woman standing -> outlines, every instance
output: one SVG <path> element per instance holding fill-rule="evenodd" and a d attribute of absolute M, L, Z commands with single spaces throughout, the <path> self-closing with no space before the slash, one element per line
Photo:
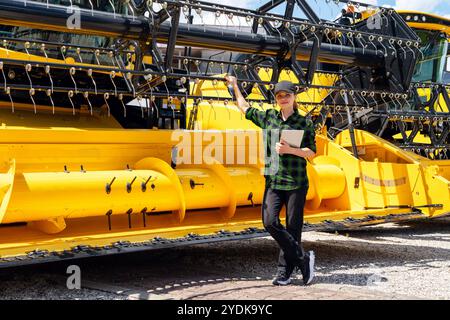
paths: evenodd
<path fill-rule="evenodd" d="M 314 268 L 315 256 L 313 250 L 305 253 L 301 245 L 301 235 L 303 223 L 303 211 L 309 184 L 306 171 L 306 158 L 314 157 L 316 150 L 314 125 L 299 113 L 295 99 L 295 87 L 291 81 L 282 81 L 276 84 L 274 92 L 280 111 L 273 108 L 266 111 L 262 111 L 250 106 L 241 93 L 237 84 L 237 79 L 232 76 L 226 76 L 227 84 L 233 87 L 239 109 L 244 113 L 246 118 L 264 130 L 266 141 L 265 145 L 266 155 L 265 171 L 266 184 L 262 208 L 262 217 L 264 226 L 281 248 L 278 261 L 277 275 L 273 281 L 273 285 L 288 285 L 291 281 L 291 275 L 297 267 L 302 271 L 304 285 L 310 284 L 314 276 Z M 293 147 L 277 137 L 278 142 L 273 149 L 270 143 L 273 134 L 277 134 L 284 130 L 305 130 L 300 148 Z M 279 216 L 283 204 L 286 208 L 286 228 L 281 224 Z M 274 166 L 278 170 L 273 170 Z"/>

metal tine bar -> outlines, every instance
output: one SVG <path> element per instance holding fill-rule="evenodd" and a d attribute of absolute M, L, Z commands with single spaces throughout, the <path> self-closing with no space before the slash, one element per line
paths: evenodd
<path fill-rule="evenodd" d="M 49 66 L 56 69 L 66 69 L 70 67 L 76 68 L 78 70 L 87 70 L 91 69 L 96 71 L 105 72 L 113 71 L 122 73 L 131 72 L 137 75 L 146 75 L 148 72 L 140 71 L 133 71 L 133 70 L 108 67 L 97 67 L 89 65 L 69 64 L 65 63 L 67 64 L 53 63 L 50 62 L 45 64 Z M 6 59 L 2 59 L 3 63 L 18 65 L 24 65 L 29 64 L 38 67 L 43 63 L 36 60 L 24 60 Z M 156 71 L 152 73 L 157 74 Z"/>
<path fill-rule="evenodd" d="M 140 71 L 136 71 L 125 69 L 123 69 L 123 72 L 129 73 L 132 75 L 149 75 L 153 74 L 155 75 L 159 75 L 159 72 L 146 71 L 144 72 Z M 75 73 L 77 69 L 83 70 L 84 69 L 89 72 L 95 68 L 92 68 L 80 66 L 75 65 L 70 68 L 70 74 L 72 78 Z M 112 69 L 103 68 L 99 69 L 95 69 L 101 71 L 110 71 L 112 77 L 115 77 L 116 72 L 122 72 L 122 69 Z M 267 85 L 272 82 L 253 80 L 247 80 L 247 82 L 252 83 L 257 83 L 263 85 Z M 207 80 L 213 80 L 217 78 L 211 76 L 207 76 L 197 75 L 196 77 L 200 79 Z M 167 74 L 166 77 L 173 78 L 180 78 L 186 76 L 183 74 Z M 311 85 L 310 88 L 319 88 L 330 89 L 334 86 L 327 86 Z M 55 64 L 48 64 L 48 66 L 57 66 L 61 67 L 61 65 Z M 356 91 L 362 91 L 362 89 L 353 89 Z M 28 63 L 28 70 L 31 65 L 32 64 Z M 306 87 L 304 84 L 299 86 Z M 75 86 L 77 84 L 74 82 Z M 71 65 L 66 65 L 69 66 Z"/>
<path fill-rule="evenodd" d="M 187 93 L 181 93 L 171 92 L 166 91 L 165 93 L 159 92 L 153 92 L 150 94 L 142 94 L 141 97 L 147 97 L 151 96 L 160 97 L 168 97 L 168 95 L 174 97 L 185 97 Z M 205 96 L 201 94 L 202 101 L 203 100 L 213 99 L 221 101 L 227 100 L 229 98 L 223 98 L 215 96 Z M 93 90 L 84 90 L 83 88 L 83 92 L 89 92 L 89 94 L 99 94 L 110 93 L 109 90 L 102 89 L 97 91 L 97 93 Z M 14 85 L 16 84 L 10 86 L 11 89 L 18 90 L 30 90 L 30 86 L 18 85 Z M 73 91 L 73 88 L 54 87 L 53 90 L 55 92 L 66 92 Z M 51 89 L 51 86 L 35 86 L 32 88 L 37 91 L 41 91 Z M 124 96 L 133 97 L 132 93 L 125 91 L 117 91 L 117 94 L 121 94 L 123 98 Z M 369 96 L 376 104 L 375 96 L 381 93 L 370 92 L 369 95 L 366 91 L 367 96 Z M 250 100 L 247 96 L 247 101 L 257 102 L 263 100 L 259 98 Z M 251 84 L 244 81 L 241 85 L 245 88 Z M 331 91 L 336 90 L 336 88 L 330 88 L 321 88 Z M 189 95 L 190 98 L 196 98 L 200 97 L 200 96 L 196 95 Z M 354 90 L 350 90 L 344 89 L 340 89 L 344 92 L 349 92 Z M 314 104 L 316 103 L 307 102 L 303 102 L 304 103 L 310 104 Z M 354 91 L 355 96 L 357 94 L 357 90 Z M 371 103 L 365 99 L 366 102 Z M 395 98 L 392 95 L 391 98 Z M 321 102 L 320 104 L 326 104 Z"/>
<path fill-rule="evenodd" d="M 32 43 L 35 44 L 45 44 L 46 47 L 61 47 L 61 43 L 57 42 L 47 41 L 35 39 L 19 38 L 15 38 L 0 36 L 0 40 L 3 41 L 3 45 L 5 48 L 8 44 L 8 42 L 23 43 L 29 43 L 29 47 Z M 102 48 L 90 46 L 74 44 L 67 44 L 62 47 L 71 49 L 73 47 L 80 48 L 81 51 L 91 52 L 99 49 L 101 54 L 106 54 L 111 51 L 112 48 Z M 124 53 L 132 52 L 133 51 L 124 49 L 120 51 Z"/>
<path fill-rule="evenodd" d="M 293 19 L 285 19 L 284 15 L 272 14 L 273 13 L 267 14 L 262 13 L 252 10 L 240 10 L 237 8 L 222 5 L 219 7 L 211 3 L 197 2 L 195 4 L 185 1 L 174 1 L 168 0 L 163 2 L 174 6 L 185 7 L 195 9 L 196 12 L 200 17 L 204 11 L 215 13 L 219 12 L 226 15 L 233 14 L 233 17 L 240 17 L 244 18 L 248 21 L 249 17 L 254 19 L 254 25 L 262 25 L 262 21 L 274 21 L 278 20 L 284 23 L 288 22 L 292 25 L 298 25 L 305 24 L 311 27 L 314 26 L 317 28 L 330 28 L 337 31 L 346 32 L 350 30 L 348 27 L 344 27 L 335 23 L 324 25 L 320 23 L 314 23 L 309 20 L 292 18 Z M 375 34 L 370 32 L 358 31 L 359 34 L 367 36 Z M 407 40 L 408 39 L 392 36 L 385 36 L 387 38 Z"/>
<path fill-rule="evenodd" d="M 273 14 L 267 15 L 265 14 L 266 12 L 248 9 L 240 9 L 235 7 L 223 5 L 217 6 L 212 3 L 198 1 L 194 4 L 186 1 L 173 1 L 167 0 L 166 3 L 173 5 L 184 6 L 186 5 L 200 11 L 204 10 L 210 12 L 215 12 L 219 9 L 224 13 L 228 14 L 229 13 L 233 13 L 234 16 L 248 17 L 248 16 L 257 18 L 262 17 L 273 17 L 274 19 L 279 18 L 284 18 L 284 15 Z M 300 20 L 296 19 L 295 21 L 303 22 L 308 20 Z M 280 3 L 284 2 L 284 0 L 279 2 Z M 285 19 L 289 22 L 290 20 Z"/>

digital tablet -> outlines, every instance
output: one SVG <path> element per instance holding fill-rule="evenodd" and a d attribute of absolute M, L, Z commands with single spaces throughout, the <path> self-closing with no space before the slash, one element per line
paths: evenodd
<path fill-rule="evenodd" d="M 291 147 L 300 148 L 302 141 L 304 133 L 304 130 L 282 130 L 281 135 L 281 139 L 286 141 Z"/>

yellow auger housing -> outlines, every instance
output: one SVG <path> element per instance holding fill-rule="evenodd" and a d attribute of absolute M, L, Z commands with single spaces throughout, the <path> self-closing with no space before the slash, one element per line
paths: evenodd
<path fill-rule="evenodd" d="M 36 129 L 5 127 L 1 129 L 1 154 L 5 155 L 0 179 L 1 199 L 1 217 L 0 250 L 3 258 L 21 256 L 36 249 L 59 253 L 80 245 L 102 248 L 125 239 L 137 247 L 156 237 L 176 239 L 188 234 L 213 235 L 223 230 L 238 232 L 252 228 L 262 228 L 260 215 L 264 184 L 260 165 L 249 164 L 248 151 L 262 146 L 259 135 L 257 144 L 247 143 L 239 147 L 246 150 L 247 161 L 240 165 L 223 165 L 216 161 L 201 165 L 180 165 L 172 169 L 170 155 L 180 140 L 173 139 L 177 132 L 168 130 L 152 132 L 132 131 L 125 136 L 118 130 Z M 356 131 L 356 140 L 361 159 L 352 156 L 349 132 L 342 132 L 334 143 L 321 135 L 317 135 L 318 155 L 307 167 L 310 183 L 305 210 L 305 223 L 318 228 L 339 228 L 422 217 L 436 217 L 449 211 L 450 197 L 448 176 L 450 161 L 433 162 L 402 150 L 365 131 Z M 187 132 L 194 141 L 196 135 L 211 135 L 211 131 L 193 131 Z M 204 142 L 193 147 L 203 152 L 212 146 Z M 226 153 L 227 144 L 215 145 L 216 153 Z M 226 133 L 218 130 L 214 135 L 226 139 Z M 83 155 L 82 159 L 74 157 L 75 154 Z"/>

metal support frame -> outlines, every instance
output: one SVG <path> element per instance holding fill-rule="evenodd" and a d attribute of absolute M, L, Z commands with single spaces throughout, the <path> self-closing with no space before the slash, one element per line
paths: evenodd
<path fill-rule="evenodd" d="M 297 76 L 299 92 L 309 89 L 323 89 L 338 97 L 333 103 L 344 104 L 338 99 L 342 90 L 348 95 L 347 104 L 353 115 L 355 107 L 373 107 L 379 104 L 384 90 L 379 90 L 375 85 L 367 83 L 359 84 L 361 70 L 375 70 L 380 73 L 387 71 L 391 73 L 400 71 L 404 85 L 408 84 L 411 54 L 405 55 L 405 70 L 400 69 L 390 70 L 385 67 L 392 63 L 382 54 L 381 47 L 390 39 L 415 41 L 412 32 L 408 33 L 408 27 L 403 22 L 401 32 L 390 34 L 388 30 L 383 30 L 383 42 L 373 48 L 365 48 L 358 42 L 350 43 L 346 37 L 349 31 L 366 40 L 374 34 L 360 25 L 348 26 L 332 22 L 325 24 L 315 13 L 305 0 L 277 0 L 269 1 L 256 10 L 242 10 L 233 6 L 217 5 L 203 1 L 167 0 L 160 12 L 153 12 L 151 18 L 140 16 L 113 16 L 97 11 L 81 10 L 80 14 L 84 24 L 82 29 L 74 32 L 99 35 L 134 41 L 133 47 L 141 47 L 141 52 L 150 52 L 153 59 L 152 65 L 144 66 L 139 58 L 135 70 L 127 70 L 123 63 L 107 72 L 126 73 L 131 79 L 125 78 L 123 83 L 118 79 L 110 83 L 115 86 L 113 98 L 110 102 L 116 103 L 119 95 L 125 98 L 119 102 L 124 104 L 137 94 L 143 99 L 151 97 L 157 99 L 156 104 L 167 98 L 180 99 L 185 96 L 179 93 L 180 86 L 175 84 L 183 78 L 188 81 L 215 80 L 214 75 L 207 73 L 203 75 L 191 68 L 196 63 L 220 63 L 241 72 L 244 67 L 246 76 L 238 80 L 247 82 L 247 88 L 257 85 L 262 95 L 261 101 L 270 102 L 272 96 L 266 86 L 277 82 L 282 69 L 290 69 Z M 67 17 L 64 6 L 52 6 L 47 9 L 44 4 L 33 2 L 0 0 L 0 21 L 33 28 L 40 27 L 47 30 L 64 31 Z M 252 32 L 238 32 L 192 24 L 192 13 L 198 8 L 210 13 L 245 18 L 249 16 L 253 19 Z M 186 57 L 175 56 L 176 46 L 221 50 L 232 53 L 253 54 L 243 62 L 196 58 L 189 55 L 189 50 L 185 50 Z M 341 66 L 340 82 L 333 86 L 312 85 L 318 62 L 334 63 Z M 268 65 L 272 68 L 272 79 L 268 82 L 261 81 L 257 69 Z M 324 30 L 331 29 L 343 35 L 339 43 L 329 39 Z M 10 84 L 11 89 L 26 95 L 30 85 L 24 84 Z M 34 14 L 45 11 L 48 22 L 29 22 Z M 175 59 L 187 60 L 184 73 L 177 70 L 173 63 Z M 273 14 L 268 12 L 284 3 L 286 7 L 283 14 Z M 188 23 L 180 23 L 181 10 L 186 13 L 186 5 L 190 18 Z M 307 19 L 293 17 L 296 6 L 304 13 Z M 146 5 L 133 5 L 133 11 L 142 14 Z M 392 83 L 396 93 L 404 93 L 406 88 Z M 54 88 L 58 94 L 70 89 L 67 85 Z M 356 71 L 353 75 L 341 65 L 351 65 Z M 39 83 L 34 88 L 41 90 L 49 90 L 46 86 Z M 212 97 L 189 95 L 193 99 L 211 99 Z M 395 73 L 391 82 L 402 83 Z M 257 33 L 260 25 L 264 28 L 265 34 Z M 354 123 L 359 124 L 358 115 L 354 113 Z M 75 84 L 80 75 L 76 72 L 73 76 Z M 183 116 L 174 112 L 173 116 L 183 120 Z M 364 100 L 362 95 L 366 92 L 372 94 Z M 165 53 L 161 52 L 161 44 L 166 44 Z M 94 67 L 94 77 L 106 69 L 96 71 Z M 397 22 L 397 15 L 391 14 L 392 19 Z M 89 94 L 93 93 L 89 88 L 83 88 Z M 325 101 L 321 104 L 330 106 L 330 101 Z M 307 61 L 306 67 L 298 61 Z M 33 71 L 43 68 L 35 65 Z M 272 26 L 273 22 L 278 22 L 278 27 Z M 143 53 L 133 52 L 140 57 Z M 193 126 L 190 118 L 188 126 Z"/>
<path fill-rule="evenodd" d="M 166 57 L 165 55 L 164 67 L 166 72 L 171 72 L 172 70 L 172 62 L 175 50 L 177 36 L 180 17 L 180 9 L 176 7 L 173 11 L 173 15 L 171 19 L 171 27 L 167 44 Z"/>

